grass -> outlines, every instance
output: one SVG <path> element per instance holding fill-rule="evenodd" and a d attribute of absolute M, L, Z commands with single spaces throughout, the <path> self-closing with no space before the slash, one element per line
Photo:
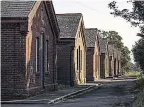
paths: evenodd
<path fill-rule="evenodd" d="M 134 88 L 136 90 L 135 97 L 133 102 L 133 106 L 131 107 L 144 107 L 144 78 L 141 78 L 137 80 L 135 85 Z"/>
<path fill-rule="evenodd" d="M 138 78 L 141 76 L 141 72 L 140 72 L 128 71 L 130 72 L 124 72 L 126 73 L 123 75 L 128 76 L 134 77 L 134 76 Z"/>

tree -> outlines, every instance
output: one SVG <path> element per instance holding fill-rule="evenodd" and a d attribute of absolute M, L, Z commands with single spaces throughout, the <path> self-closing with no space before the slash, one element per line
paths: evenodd
<path fill-rule="evenodd" d="M 102 38 L 107 38 L 109 44 L 113 44 L 115 48 L 119 50 L 121 53 L 121 64 L 122 68 L 126 71 L 129 71 L 130 69 L 130 62 L 131 58 L 130 57 L 130 53 L 129 49 L 125 46 L 124 45 L 122 41 L 122 37 L 117 33 L 119 32 L 113 31 L 107 31 L 99 30 L 100 33 Z"/>
<path fill-rule="evenodd" d="M 121 64 L 122 68 L 126 71 L 130 71 L 131 65 L 130 67 L 130 62 L 131 58 L 130 57 L 130 53 L 129 49 L 125 46 L 123 48 L 122 46 L 121 55 Z"/>
<path fill-rule="evenodd" d="M 137 41 L 133 47 L 132 51 L 134 56 L 134 61 L 139 64 L 141 69 L 144 71 L 144 39 L 141 38 L 139 41 Z"/>
<path fill-rule="evenodd" d="M 143 37 L 144 37 L 144 1 L 139 1 L 133 0 L 135 1 L 130 0 L 132 1 L 128 1 L 129 4 L 131 2 L 133 6 L 132 11 L 131 11 L 127 9 L 121 9 L 123 10 L 118 9 L 117 4 L 118 3 L 114 1 L 108 4 L 108 7 L 114 11 L 110 13 L 113 14 L 115 16 L 119 16 L 123 18 L 129 22 L 134 26 L 138 26 L 140 27 L 140 31 L 142 31 L 136 35 Z"/>

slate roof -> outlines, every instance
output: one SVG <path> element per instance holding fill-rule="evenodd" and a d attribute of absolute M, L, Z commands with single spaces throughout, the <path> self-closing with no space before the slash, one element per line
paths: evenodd
<path fill-rule="evenodd" d="M 101 53 L 106 53 L 107 51 L 107 40 L 103 38 L 102 39 L 99 35 L 99 38 L 100 50 Z"/>
<path fill-rule="evenodd" d="M 1 17 L 27 17 L 33 7 L 36 2 L 37 1 L 20 1 L 14 0 L 16 1 L 1 1 Z"/>
<path fill-rule="evenodd" d="M 85 31 L 86 43 L 87 47 L 95 47 L 95 42 L 97 38 L 97 29 L 95 28 L 88 28 L 90 29 L 85 29 Z"/>
<path fill-rule="evenodd" d="M 56 15 L 58 23 L 60 30 L 60 38 L 75 38 L 79 23 L 82 16 L 82 14 L 80 13 L 68 13 L 66 14 L 58 14 Z"/>

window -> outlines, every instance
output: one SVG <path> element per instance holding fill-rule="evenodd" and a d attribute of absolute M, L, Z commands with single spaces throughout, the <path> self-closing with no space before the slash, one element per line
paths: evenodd
<path fill-rule="evenodd" d="M 48 40 L 46 40 L 46 71 L 48 71 Z"/>
<path fill-rule="evenodd" d="M 81 61 L 80 59 L 81 63 L 80 70 L 82 70 L 82 49 L 80 53 L 81 53 Z"/>
<path fill-rule="evenodd" d="M 80 45 L 79 47 L 79 72 L 80 70 L 81 63 L 80 58 Z"/>
<path fill-rule="evenodd" d="M 36 72 L 40 71 L 39 70 L 39 38 L 36 38 L 36 46 L 35 44 L 36 48 Z"/>
<path fill-rule="evenodd" d="M 79 50 L 77 48 L 77 70 L 79 70 L 79 51 L 78 53 Z"/>
<path fill-rule="evenodd" d="M 80 70 L 78 71 L 82 70 L 82 50 L 80 50 L 80 45 L 79 48 L 77 50 L 77 70 Z"/>

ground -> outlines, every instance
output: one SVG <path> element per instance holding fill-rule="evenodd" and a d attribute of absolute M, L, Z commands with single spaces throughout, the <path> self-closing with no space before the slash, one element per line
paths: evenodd
<path fill-rule="evenodd" d="M 80 96 L 76 98 L 70 99 L 63 102 L 61 102 L 57 104 L 50 104 L 52 105 L 44 104 L 10 104 L 3 104 L 2 107 L 13 107 L 17 106 L 24 107 L 131 107 L 131 103 L 134 97 L 133 90 L 132 91 L 132 87 L 134 84 L 134 80 L 136 79 L 126 78 L 123 78 L 114 80 L 107 79 L 109 80 L 101 80 L 96 82 L 100 83 L 99 82 L 103 83 L 102 87 L 86 94 Z"/>

